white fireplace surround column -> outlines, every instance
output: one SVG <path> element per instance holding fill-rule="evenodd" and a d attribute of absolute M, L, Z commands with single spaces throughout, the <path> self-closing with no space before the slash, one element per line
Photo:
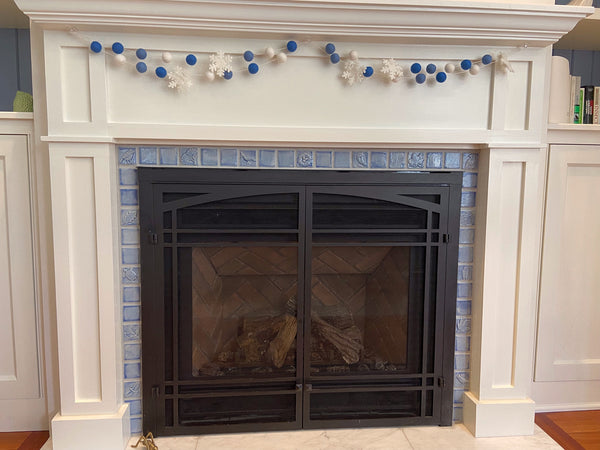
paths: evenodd
<path fill-rule="evenodd" d="M 241 0 L 79 0 L 15 0 L 31 19 L 35 30 L 34 94 L 48 112 L 44 126 L 36 126 L 36 140 L 48 151 L 52 218 L 55 273 L 60 394 L 60 410 L 50 423 L 54 450 L 91 448 L 105 450 L 125 448 L 129 432 L 129 412 L 123 400 L 121 306 L 118 293 L 118 244 L 115 145 L 126 144 L 219 146 L 273 148 L 450 149 L 481 150 L 476 230 L 471 381 L 464 408 L 464 422 L 476 436 L 524 435 L 533 431 L 533 402 L 528 398 L 533 372 L 532 358 L 539 263 L 544 171 L 546 160 L 547 78 L 551 45 L 594 9 L 585 7 L 555 6 L 553 0 L 514 0 L 503 3 L 484 0 L 382 0 L 377 3 L 365 0 L 305 0 L 256 2 Z M 129 53 L 142 46 L 152 52 L 170 52 L 176 59 L 193 52 L 203 60 L 216 51 L 237 52 L 285 43 L 292 38 L 301 42 L 301 58 L 290 57 L 285 65 L 270 64 L 254 78 L 239 76 L 225 83 L 199 83 L 183 96 L 158 84 L 150 69 L 146 77 L 115 66 L 110 52 L 91 54 L 88 37 L 102 42 L 108 49 L 115 40 L 123 43 Z M 509 54 L 514 74 L 484 67 L 478 76 L 452 77 L 442 86 L 411 84 L 408 80 L 390 85 L 366 82 L 352 87 L 342 84 L 338 69 L 324 62 L 322 50 L 302 46 L 303 39 L 335 43 L 345 56 L 351 49 L 372 62 L 391 57 L 407 68 L 413 61 L 442 63 L 502 52 Z M 69 32 L 75 26 L 81 34 Z"/>

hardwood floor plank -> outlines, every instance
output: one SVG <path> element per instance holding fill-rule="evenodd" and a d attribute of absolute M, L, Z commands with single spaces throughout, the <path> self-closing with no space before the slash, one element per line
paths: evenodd
<path fill-rule="evenodd" d="M 41 448 L 49 438 L 49 431 L 36 431 L 30 433 L 26 440 L 22 443 L 18 450 L 40 450 Z"/>
<path fill-rule="evenodd" d="M 600 450 L 600 410 L 594 410 L 592 411 L 578 411 L 541 413 L 535 414 L 535 422 L 539 426 L 560 445 L 567 450 Z"/>
<path fill-rule="evenodd" d="M 28 437 L 30 432 L 8 432 L 4 433 L 0 433 L 0 450 L 18 450 L 20 446 Z"/>

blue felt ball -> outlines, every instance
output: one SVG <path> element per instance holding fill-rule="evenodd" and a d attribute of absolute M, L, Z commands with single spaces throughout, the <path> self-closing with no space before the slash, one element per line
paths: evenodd
<path fill-rule="evenodd" d="M 145 73 L 147 70 L 147 65 L 143 62 L 138 62 L 136 65 L 136 70 L 140 73 Z"/>
<path fill-rule="evenodd" d="M 100 53 L 102 50 L 102 45 L 97 41 L 93 41 L 90 46 L 90 49 L 95 53 Z"/>
<path fill-rule="evenodd" d="M 426 72 L 430 74 L 432 74 L 436 72 L 437 68 L 435 64 L 428 64 L 426 67 Z"/>
<path fill-rule="evenodd" d="M 231 71 L 225 71 L 223 77 L 224 79 L 229 80 L 233 77 L 233 72 Z"/>
<path fill-rule="evenodd" d="M 259 67 L 258 64 L 254 63 L 252 63 L 248 65 L 248 72 L 251 74 L 255 74 L 259 71 Z"/>
<path fill-rule="evenodd" d="M 254 55 L 253 52 L 248 50 L 249 51 L 245 51 L 243 55 L 244 60 L 248 62 L 252 61 L 254 59 Z"/>
<path fill-rule="evenodd" d="M 369 66 L 367 66 L 364 71 L 363 74 L 367 78 L 372 76 L 374 72 L 373 67 Z"/>
<path fill-rule="evenodd" d="M 441 83 L 445 82 L 447 78 L 447 74 L 444 72 L 439 72 L 438 74 L 437 72 L 436 78 L 437 82 Z"/>
<path fill-rule="evenodd" d="M 186 57 L 186 63 L 191 66 L 195 65 L 197 61 L 197 60 L 196 56 L 192 54 L 188 54 Z"/>
<path fill-rule="evenodd" d="M 472 63 L 470 60 L 466 60 L 466 59 L 461 62 L 461 68 L 466 71 L 467 70 L 468 70 L 472 67 Z"/>
<path fill-rule="evenodd" d="M 116 42 L 112 44 L 112 50 L 115 54 L 119 54 L 123 53 L 124 49 L 124 47 L 121 42 Z"/>
<path fill-rule="evenodd" d="M 140 59 L 144 59 L 147 57 L 147 53 L 145 49 L 141 48 L 140 48 L 136 50 L 136 56 Z"/>
<path fill-rule="evenodd" d="M 295 41 L 291 40 L 292 41 L 288 41 L 287 45 L 287 49 L 289 52 L 293 52 L 297 50 L 297 44 Z"/>
<path fill-rule="evenodd" d="M 161 78 L 165 78 L 167 74 L 167 70 L 164 67 L 160 66 L 155 69 L 155 73 L 157 77 Z"/>
<path fill-rule="evenodd" d="M 339 63 L 340 59 L 340 55 L 338 53 L 334 53 L 330 55 L 330 59 L 331 63 L 335 64 Z"/>
<path fill-rule="evenodd" d="M 419 84 L 423 84 L 426 80 L 426 75 L 421 73 L 416 76 L 416 82 Z"/>
<path fill-rule="evenodd" d="M 334 53 L 335 51 L 335 45 L 332 43 L 328 43 L 325 47 L 325 49 L 326 53 L 330 55 Z"/>
<path fill-rule="evenodd" d="M 418 74 L 422 69 L 421 65 L 419 63 L 416 63 L 412 64 L 410 69 L 413 74 Z"/>
<path fill-rule="evenodd" d="M 487 65 L 491 63 L 493 59 L 491 55 L 487 54 L 482 57 L 482 63 L 485 65 Z"/>

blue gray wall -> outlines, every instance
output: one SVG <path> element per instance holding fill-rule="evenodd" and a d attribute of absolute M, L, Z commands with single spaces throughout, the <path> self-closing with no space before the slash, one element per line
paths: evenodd
<path fill-rule="evenodd" d="M 12 111 L 13 100 L 18 89 L 32 94 L 31 66 L 30 37 L 29 29 L 12 29 L 0 28 L 0 67 L 0 111 Z"/>
<path fill-rule="evenodd" d="M 571 75 L 582 77 L 582 85 L 591 85 L 600 86 L 600 51 L 576 50 L 553 49 L 553 54 L 557 56 L 562 56 L 568 59 L 570 63 L 570 71 Z"/>

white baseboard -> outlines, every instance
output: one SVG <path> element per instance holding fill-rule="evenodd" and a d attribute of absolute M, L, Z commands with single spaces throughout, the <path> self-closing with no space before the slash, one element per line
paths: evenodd
<path fill-rule="evenodd" d="M 463 422 L 467 429 L 476 437 L 492 437 L 509 436 L 532 435 L 534 430 L 535 402 L 529 399 L 489 400 L 478 400 L 471 392 L 467 392 L 464 396 L 463 417 Z"/>
<path fill-rule="evenodd" d="M 600 402 L 591 402 L 589 403 L 583 403 L 561 404 L 536 404 L 535 409 L 536 413 L 547 412 L 576 411 L 589 410 L 596 410 L 600 409 Z"/>

